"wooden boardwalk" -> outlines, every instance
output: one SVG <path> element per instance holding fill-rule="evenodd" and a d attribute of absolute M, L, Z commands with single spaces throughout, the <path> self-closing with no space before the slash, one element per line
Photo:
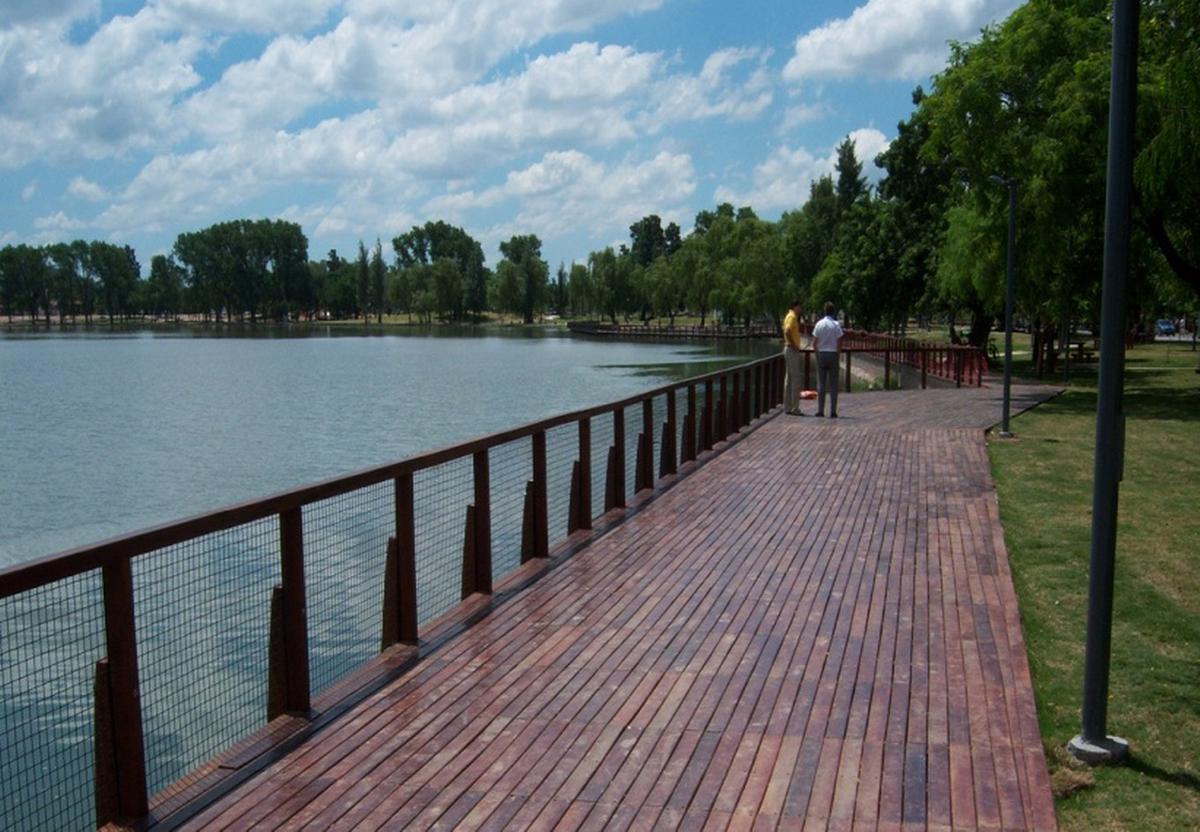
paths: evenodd
<path fill-rule="evenodd" d="M 999 420 L 999 390 L 989 388 L 845 395 L 839 419 L 770 417 L 616 527 L 431 654 L 294 751 L 189 821 L 190 829 L 828 829 L 847 830 L 1054 829 L 1055 819 L 1018 615 L 981 428 Z M 1042 390 L 1016 388 L 1015 410 L 1046 395 Z"/>

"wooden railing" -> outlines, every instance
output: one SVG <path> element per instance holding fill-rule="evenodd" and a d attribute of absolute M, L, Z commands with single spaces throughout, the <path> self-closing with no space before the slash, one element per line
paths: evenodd
<path fill-rule="evenodd" d="M 892 365 L 905 366 L 921 370 L 921 388 L 926 387 L 928 376 L 954 382 L 956 386 L 980 386 L 989 367 L 984 349 L 962 345 L 948 345 L 855 330 L 847 330 L 842 344 L 847 368 L 852 362 L 849 353 L 865 353 L 879 359 L 884 365 L 885 386 L 891 383 Z M 576 334 L 634 340 L 681 339 L 781 339 L 778 326 L 759 324 L 748 327 L 639 325 L 596 322 L 570 322 L 567 329 Z M 812 324 L 801 323 L 801 332 L 806 335 L 811 335 Z M 847 387 L 850 376 L 847 369 Z"/>
<path fill-rule="evenodd" d="M 274 564 L 254 563 L 254 571 L 279 575 L 270 597 L 267 665 L 260 681 L 266 703 L 261 723 L 284 718 L 302 722 L 315 718 L 311 643 L 314 577 L 305 573 L 325 543 L 306 540 L 306 512 L 317 504 L 390 486 L 385 563 L 362 568 L 383 583 L 376 635 L 358 634 L 387 651 L 417 644 L 433 625 L 418 608 L 431 580 L 451 576 L 463 601 L 438 621 L 490 595 L 501 575 L 493 564 L 493 510 L 498 486 L 491 467 L 498 454 L 504 455 L 508 484 L 524 479 L 519 516 L 519 561 L 514 554 L 515 571 L 548 559 L 601 517 L 620 511 L 668 477 L 673 477 L 782 402 L 783 357 L 775 356 L 656 389 L 616 402 L 577 411 L 341 477 L 60 554 L 0 571 L 0 627 L 3 631 L 0 696 L 8 700 L 12 690 L 35 687 L 43 668 L 68 662 L 77 665 L 94 649 L 93 725 L 94 783 L 80 785 L 78 731 L 61 745 L 37 747 L 16 739 L 22 725 L 4 727 L 8 772 L 47 772 L 35 785 L 42 796 L 6 807 L 0 826 L 62 828 L 75 824 L 45 802 L 78 799 L 81 788 L 94 790 L 96 823 L 145 820 L 167 792 L 179 797 L 176 783 L 152 799 L 148 775 L 157 762 L 149 757 L 142 695 L 149 680 L 139 644 L 139 612 L 172 605 L 175 597 L 156 597 L 153 581 L 135 579 L 135 563 L 153 559 L 171 577 L 185 582 L 188 562 L 199 575 L 196 584 L 172 584 L 180 598 L 177 624 L 186 635 L 176 647 L 209 640 L 221 651 L 224 601 L 212 615 L 189 621 L 182 602 L 221 568 L 209 561 L 232 557 L 261 558 L 274 549 Z M 66 615 L 60 596 L 81 607 L 102 607 L 90 615 L 103 629 L 95 648 L 73 646 L 73 655 L 37 633 L 47 616 Z M 418 575 L 418 547 L 434 545 L 418 538 L 418 501 L 429 510 L 461 513 L 461 550 L 437 552 L 437 565 Z M 469 460 L 470 477 L 454 495 L 419 493 L 418 475 Z M 555 471 L 570 469 L 564 515 L 552 516 L 551 506 L 564 501 L 550 491 L 548 436 L 573 460 L 553 459 Z M 185 671 L 166 685 L 188 686 L 188 696 L 219 697 L 219 684 Z M 229 766 L 213 765 L 210 753 L 183 762 L 185 772 L 206 765 L 206 778 Z M 376 551 L 349 552 L 355 564 L 376 563 Z M 591 486 L 604 465 L 602 512 Z M 201 555 L 186 563 L 180 547 L 197 547 Z M 607 440 L 611 436 L 604 458 L 593 456 L 594 445 Z M 184 692 L 170 689 L 164 699 L 175 702 Z M 632 467 L 634 496 L 627 493 L 627 476 Z M 251 531 L 267 543 L 255 550 Z M 88 627 L 71 623 L 65 629 L 78 633 Z M 222 738 L 223 748 L 242 738 Z M 563 431 L 575 432 L 565 443 Z"/>

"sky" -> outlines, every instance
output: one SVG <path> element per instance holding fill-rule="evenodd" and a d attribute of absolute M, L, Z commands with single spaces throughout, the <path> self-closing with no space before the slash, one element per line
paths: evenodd
<path fill-rule="evenodd" d="M 499 260 L 498 244 L 517 234 L 537 234 L 552 270 L 629 239 L 629 225 L 652 213 L 690 233 L 697 212 L 728 201 L 772 220 L 803 205 L 813 179 L 833 171 L 836 146 L 849 135 L 870 180 L 879 179 L 872 161 L 912 111 L 911 92 L 945 67 L 951 40 L 968 41 L 1019 5 L 1011 0 L 544 0 L 0 0 L 0 245 L 98 239 L 135 247 L 145 273 L 154 254 L 169 254 L 178 234 L 236 218 L 279 218 L 302 225 L 313 260 L 336 248 L 344 258 L 380 239 L 391 263 L 391 238 L 429 220 L 446 220 L 481 241 L 489 267 Z"/>

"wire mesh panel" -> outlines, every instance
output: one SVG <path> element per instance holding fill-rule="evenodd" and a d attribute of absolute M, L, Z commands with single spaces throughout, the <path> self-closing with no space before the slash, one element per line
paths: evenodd
<path fill-rule="evenodd" d="M 383 594 L 388 538 L 395 534 L 394 483 L 390 480 L 303 507 L 306 592 L 311 689 L 316 695 L 379 652 Z"/>
<path fill-rule="evenodd" d="M 266 723 L 270 608 L 272 589 L 279 581 L 279 521 L 274 517 L 197 538 L 133 559 L 136 625 L 149 793 L 154 794 Z"/>
<path fill-rule="evenodd" d="M 96 662 L 105 656 L 104 617 L 100 572 L 91 572 L 0 600 L 0 742 L 0 830 L 95 829 L 93 688 Z"/>
<path fill-rule="evenodd" d="M 414 514 L 418 608 L 418 623 L 423 624 L 443 614 L 461 601 L 463 555 L 466 508 L 473 501 L 474 487 L 473 459 L 470 455 L 416 472 L 414 476 Z"/>
<path fill-rule="evenodd" d="M 491 527 L 493 582 L 497 581 L 520 566 L 526 485 L 533 480 L 532 455 L 532 438 L 527 437 L 489 449 Z"/>
<path fill-rule="evenodd" d="M 567 537 L 569 513 L 571 480 L 574 463 L 578 460 L 578 424 L 574 422 L 552 428 L 546 432 L 547 448 L 547 489 L 548 495 L 549 545 L 553 546 Z"/>
<path fill-rule="evenodd" d="M 590 419 L 591 459 L 591 502 L 590 511 L 593 519 L 605 513 L 605 503 L 609 450 L 614 441 L 613 418 L 609 412 Z"/>

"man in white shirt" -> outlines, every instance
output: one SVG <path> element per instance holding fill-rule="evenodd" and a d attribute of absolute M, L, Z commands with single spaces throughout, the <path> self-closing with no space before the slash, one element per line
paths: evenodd
<path fill-rule="evenodd" d="M 818 380 L 818 405 L 816 415 L 819 417 L 824 415 L 826 395 L 830 395 L 830 417 L 837 418 L 839 354 L 844 333 L 841 326 L 833 315 L 834 307 L 833 302 L 825 302 L 824 307 L 825 316 L 813 327 L 812 336 L 817 358 Z"/>

